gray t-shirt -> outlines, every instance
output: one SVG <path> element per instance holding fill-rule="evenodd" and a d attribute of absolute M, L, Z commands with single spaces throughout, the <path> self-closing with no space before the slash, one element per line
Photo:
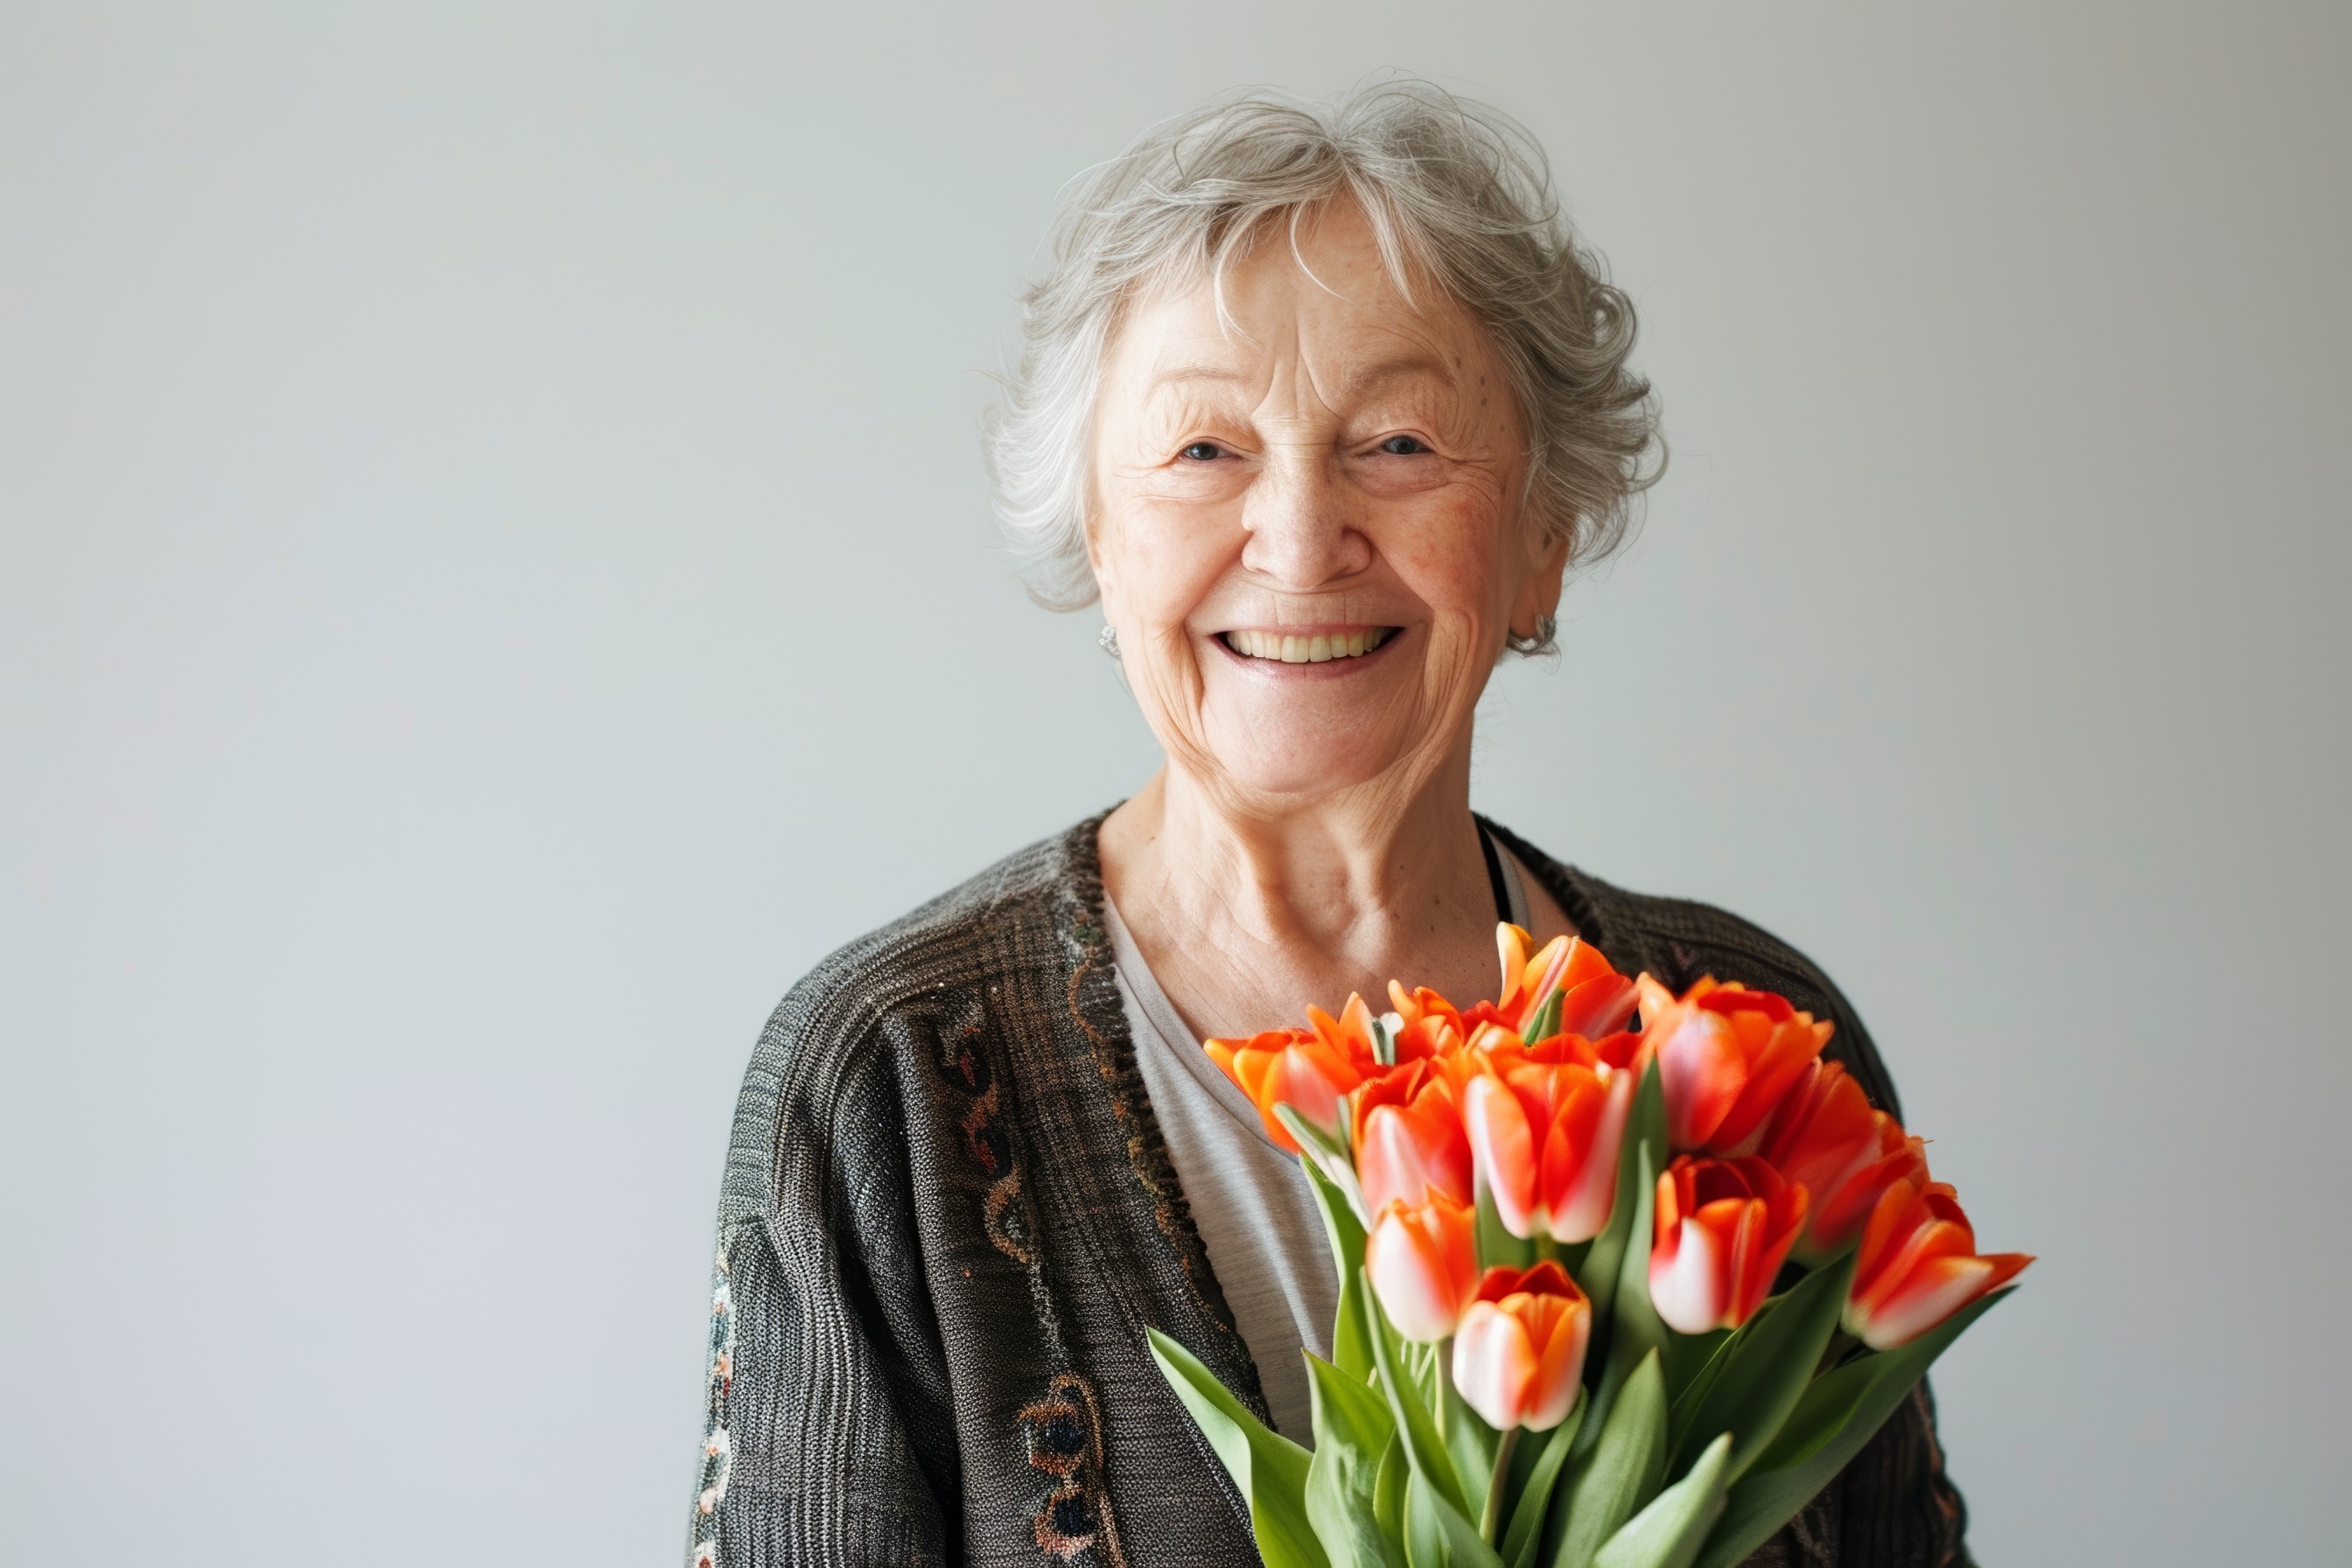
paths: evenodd
<path fill-rule="evenodd" d="M 1328 1359 L 1338 1301 L 1337 1272 L 1315 1197 L 1300 1163 L 1271 1142 L 1254 1106 L 1211 1059 L 1153 977 L 1113 902 L 1106 896 L 1104 909 L 1120 994 L 1146 1090 L 1213 1269 L 1254 1360 L 1276 1430 L 1301 1444 L 1312 1446 L 1310 1381 L 1300 1353 L 1302 1347 Z M 1524 889 L 1511 856 L 1498 855 L 1508 912 L 1522 926 L 1528 919 Z"/>
<path fill-rule="evenodd" d="M 1316 1201 L 1297 1158 L 1283 1152 L 1267 1136 L 1255 1109 L 1208 1057 L 1152 976 L 1108 898 L 1104 908 L 1122 1001 L 1148 1096 L 1212 1267 L 1254 1361 L 1277 1431 L 1305 1445 L 1312 1442 L 1310 1384 L 1300 1348 L 1328 1358 L 1339 1296 L 1336 1268 Z"/>

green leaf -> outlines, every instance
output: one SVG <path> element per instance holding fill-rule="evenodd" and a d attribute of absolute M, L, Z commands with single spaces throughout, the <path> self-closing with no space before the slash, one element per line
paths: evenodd
<path fill-rule="evenodd" d="M 1544 1040 L 1558 1032 L 1563 1011 L 1565 992 L 1561 987 L 1555 985 L 1521 1034 L 1523 1039 L 1531 1044 Z"/>
<path fill-rule="evenodd" d="M 1672 1336 L 1654 1310 L 1647 1289 L 1648 1245 L 1627 1248 L 1621 1260 L 1608 1338 L 1608 1352 L 1595 1397 L 1595 1414 L 1602 1424 L 1597 1430 L 1590 1419 L 1571 1458 L 1579 1459 L 1604 1430 L 1618 1392 L 1643 1358 L 1654 1352 L 1658 1356 L 1662 1379 L 1673 1350 Z M 1634 1154 L 1635 1199 L 1633 1216 L 1635 1234 L 1646 1238 L 1652 1232 L 1654 1194 L 1652 1147 L 1646 1139 L 1638 1142 Z"/>
<path fill-rule="evenodd" d="M 1623 1384 L 1588 1457 L 1572 1459 L 1568 1491 L 1555 1501 L 1552 1525 L 1559 1538 L 1551 1552 L 1550 1568 L 1590 1568 L 1600 1547 L 1655 1497 L 1665 1475 L 1667 1409 L 1658 1354 L 1647 1352 Z"/>
<path fill-rule="evenodd" d="M 1454 1462 L 1427 1404 L 1415 1392 L 1415 1382 L 1401 1363 L 1402 1359 L 1386 1329 L 1384 1314 L 1378 1314 L 1376 1301 L 1372 1302 L 1378 1321 L 1370 1336 L 1381 1386 L 1386 1394 L 1413 1476 L 1425 1479 L 1436 1494 L 1458 1511 L 1467 1512 L 1464 1491 Z M 1366 1300 L 1372 1299 L 1366 1280 Z"/>
<path fill-rule="evenodd" d="M 1439 1409 L 1441 1381 L 1445 1370 L 1442 1363 L 1444 1353 L 1449 1347 L 1449 1342 L 1419 1342 L 1404 1341 L 1401 1335 L 1394 1335 L 1391 1342 L 1399 1349 L 1402 1358 L 1401 1363 L 1423 1408 L 1434 1413 Z"/>
<path fill-rule="evenodd" d="M 1318 1170 L 1339 1193 L 1346 1194 L 1350 1209 L 1361 1226 L 1369 1227 L 1372 1218 L 1366 1213 L 1354 1170 L 1345 1119 L 1335 1133 L 1328 1133 L 1304 1119 L 1292 1105 L 1280 1101 L 1274 1108 L 1276 1118 L 1300 1146 L 1303 1165 Z"/>
<path fill-rule="evenodd" d="M 1405 1538 L 1410 1568 L 1503 1568 L 1493 1548 L 1482 1540 L 1475 1526 L 1416 1472 L 1407 1484 Z"/>
<path fill-rule="evenodd" d="M 1595 1558 L 1595 1568 L 1689 1568 L 1724 1508 L 1733 1440 L 1727 1432 L 1710 1443 L 1684 1479 L 1659 1494 L 1643 1511 L 1613 1535 Z"/>
<path fill-rule="evenodd" d="M 1725 1346 L 1703 1389 L 1694 1384 L 1688 1399 L 1677 1404 L 1671 1421 L 1675 1444 L 1668 1472 L 1678 1470 L 1720 1433 L 1734 1439 L 1728 1480 L 1737 1481 L 1772 1441 L 1806 1391 L 1838 1322 L 1853 1279 L 1854 1261 L 1852 1252 L 1809 1274 L 1781 1298 L 1766 1305 Z"/>
<path fill-rule="evenodd" d="M 1651 1183 L 1641 1178 L 1638 1152 L 1645 1140 L 1654 1151 L 1667 1148 L 1663 1095 L 1657 1065 L 1653 1061 L 1645 1071 L 1630 1110 L 1621 1149 L 1617 1185 L 1610 1221 L 1591 1245 L 1575 1277 L 1591 1302 L 1596 1337 L 1608 1334 L 1614 1300 L 1638 1207 L 1650 1194 Z M 1648 1232 L 1645 1225 L 1639 1254 L 1646 1260 Z M 1606 1347 L 1596 1342 L 1593 1352 L 1602 1354 Z"/>
<path fill-rule="evenodd" d="M 1499 1266 L 1521 1270 L 1534 1264 L 1538 1255 L 1538 1245 L 1532 1238 L 1523 1239 L 1513 1236 L 1503 1222 L 1488 1184 L 1481 1175 L 1475 1182 L 1475 1244 L 1477 1259 L 1482 1269 Z"/>
<path fill-rule="evenodd" d="M 2002 1290 L 1976 1302 L 1926 1335 L 1895 1350 L 1867 1355 L 1813 1380 L 1771 1444 L 1731 1489 L 1726 1511 L 1712 1531 L 1697 1561 L 1701 1568 L 1730 1568 L 1760 1546 L 1844 1468 L 1891 1415 L 1936 1358 L 1969 1326 L 2010 1292 Z"/>
<path fill-rule="evenodd" d="M 1716 1330 L 1694 1337 L 1669 1331 L 1663 1362 L 1671 1408 L 1685 1408 L 1685 1400 L 1698 1397 L 1692 1391 L 1710 1383 L 1723 1370 L 1725 1352 L 1736 1336 L 1732 1331 Z"/>
<path fill-rule="evenodd" d="M 1371 1388 L 1310 1353 L 1306 1357 L 1310 1376 L 1316 1443 L 1304 1490 L 1307 1518 L 1335 1568 L 1405 1568 L 1402 1547 L 1381 1530 L 1377 1496 L 1381 1462 L 1395 1443 L 1395 1426 L 1385 1399 Z"/>
<path fill-rule="evenodd" d="M 1527 1568 L 1533 1561 L 1551 1497 L 1580 1426 L 1589 1408 L 1590 1394 L 1580 1388 L 1576 1404 L 1562 1423 L 1543 1436 L 1531 1468 L 1518 1486 L 1516 1501 L 1500 1546 L 1500 1555 L 1508 1568 Z M 1531 1446 L 1522 1437 L 1522 1451 Z"/>
<path fill-rule="evenodd" d="M 1250 1507 L 1254 1532 L 1266 1568 L 1328 1568 L 1328 1561 L 1307 1516 L 1305 1497 L 1310 1458 L 1306 1449 L 1261 1425 L 1192 1352 L 1158 1329 L 1146 1331 L 1159 1368 L 1201 1428 Z"/>
<path fill-rule="evenodd" d="M 1461 1483 L 1465 1513 L 1474 1521 L 1484 1518 L 1501 1435 L 1477 1415 L 1460 1396 L 1442 1366 L 1437 1384 L 1438 1406 L 1446 1447 Z"/>
<path fill-rule="evenodd" d="M 1381 1456 L 1375 1484 L 1373 1513 L 1385 1539 L 1392 1543 L 1403 1542 L 1405 1494 L 1411 1469 L 1400 1437 L 1393 1434 Z"/>
<path fill-rule="evenodd" d="M 1339 1296 L 1333 1334 L 1333 1364 L 1360 1384 L 1369 1379 L 1373 1364 L 1362 1275 L 1367 1232 L 1342 1192 L 1313 1161 L 1301 1161 L 1320 1209 L 1339 1274 Z"/>

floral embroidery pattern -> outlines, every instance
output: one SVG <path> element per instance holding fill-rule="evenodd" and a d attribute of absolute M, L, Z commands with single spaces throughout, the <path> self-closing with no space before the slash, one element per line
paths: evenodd
<path fill-rule="evenodd" d="M 979 1041 L 984 1026 L 975 1008 L 974 1016 L 959 1028 L 947 1033 L 941 1063 L 950 1082 L 971 1097 L 959 1122 L 969 1154 L 992 1181 L 982 1200 L 982 1226 L 992 1244 L 1010 1258 L 1027 1267 L 1035 1261 L 1026 1206 L 1022 1201 L 1023 1175 L 1009 1139 L 999 1123 L 1000 1092 Z"/>
<path fill-rule="evenodd" d="M 1026 1447 L 1029 1464 L 1053 1479 L 1053 1485 L 1041 1500 L 1034 1518 L 1035 1541 L 1047 1556 L 1065 1562 L 1080 1561 L 1118 1568 L 1125 1563 L 1109 1503 L 1101 1482 L 1102 1442 L 1098 1412 L 1091 1388 L 1076 1374 L 1061 1373 L 1053 1379 L 1045 1396 L 1022 1408 L 1017 1417 Z"/>

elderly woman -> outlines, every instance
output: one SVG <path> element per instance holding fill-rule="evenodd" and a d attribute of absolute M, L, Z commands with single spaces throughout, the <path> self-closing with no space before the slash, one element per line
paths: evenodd
<path fill-rule="evenodd" d="M 1026 351 L 992 441 L 1003 513 L 1049 604 L 1102 603 L 1103 634 L 1167 759 L 1129 801 L 1028 849 L 825 961 L 781 1004 L 756 1050 L 738 1107 L 720 1207 L 706 1453 L 691 1535 L 698 1563 L 1244 1563 L 1255 1558 L 1248 1511 L 1147 1353 L 1146 1327 L 1171 1333 L 1282 1432 L 1311 1440 L 1302 1347 L 1328 1352 L 1336 1286 L 1307 1182 L 1200 1047 L 1402 974 L 1460 996 L 1489 991 L 1497 919 L 1584 940 L 1679 988 L 1710 970 L 1770 987 L 1838 1025 L 1832 1051 L 1890 1111 L 1895 1095 L 1868 1037 L 1834 986 L 1801 954 L 1725 912 L 1616 889 L 1474 815 L 1469 801 L 1474 710 L 1498 658 L 1549 648 L 1566 568 L 1608 549 L 1656 464 L 1649 389 L 1627 369 L 1633 315 L 1558 216 L 1539 156 L 1507 122 L 1423 88 L 1385 86 L 1327 110 L 1259 100 L 1227 103 L 1157 132 L 1080 183 L 1059 222 L 1051 275 L 1028 296 Z M 1965 1561 L 1959 1499 L 1945 1481 L 1924 1389 L 1762 1556 L 1770 1563 L 1932 1565 Z"/>

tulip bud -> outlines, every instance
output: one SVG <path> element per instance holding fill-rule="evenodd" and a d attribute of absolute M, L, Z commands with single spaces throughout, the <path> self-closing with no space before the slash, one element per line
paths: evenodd
<path fill-rule="evenodd" d="M 1844 1327 L 1874 1350 L 1895 1349 L 1941 1324 L 1958 1310 L 2016 1277 L 2033 1258 L 2022 1254 L 1976 1256 L 1973 1230 L 1948 1184 L 1898 1179 L 1885 1187 L 1870 1215 L 1858 1254 L 1854 1281 L 1843 1314 Z"/>
<path fill-rule="evenodd" d="M 1788 1184 L 1766 1161 L 1751 1157 L 1727 1161 L 1682 1156 L 1657 1179 L 1654 1237 L 1647 1277 L 1653 1306 L 1663 1321 L 1677 1332 L 1693 1335 L 1741 1325 L 1760 1306 L 1803 1224 L 1808 1201 L 1804 1188 Z"/>
<path fill-rule="evenodd" d="M 1361 1071 L 1312 1031 L 1276 1029 L 1244 1039 L 1209 1039 L 1203 1048 L 1257 1109 L 1269 1138 L 1288 1153 L 1301 1152 L 1297 1142 L 1274 1112 L 1277 1104 L 1288 1104 L 1309 1124 L 1336 1137 L 1344 1121 L 1342 1100 L 1361 1079 Z"/>
<path fill-rule="evenodd" d="M 1635 1087 L 1633 1072 L 1574 1062 L 1549 1063 L 1533 1059 L 1533 1053 L 1505 1053 L 1490 1058 L 1486 1071 L 1470 1081 L 1465 1091 L 1465 1120 L 1473 1158 L 1506 1228 L 1522 1239 L 1543 1234 L 1566 1244 L 1590 1240 L 1606 1226 L 1614 1200 L 1619 1152 Z"/>
<path fill-rule="evenodd" d="M 1815 1061 L 1787 1095 L 1767 1128 L 1759 1153 L 1790 1182 L 1805 1188 L 1809 1195 L 1808 1228 L 1796 1245 L 1795 1254 L 1809 1264 L 1822 1261 L 1850 1240 L 1876 1197 L 1874 1186 L 1849 1220 L 1842 1194 L 1850 1180 L 1902 1145 L 1899 1125 L 1872 1108 L 1860 1086 L 1839 1063 Z M 1882 1148 L 1882 1124 L 1895 1134 L 1893 1144 Z"/>
<path fill-rule="evenodd" d="M 1478 1283 L 1473 1208 L 1437 1195 L 1414 1207 L 1394 1199 L 1381 1211 L 1366 1241 L 1366 1268 L 1378 1301 L 1399 1333 L 1412 1342 L 1433 1342 L 1451 1336 L 1475 1295 Z"/>
<path fill-rule="evenodd" d="M 1452 1083 L 1442 1069 L 1424 1059 L 1396 1068 L 1360 1087 L 1354 1100 L 1354 1157 L 1366 1212 L 1378 1215 L 1393 1200 L 1417 1206 L 1435 1192 L 1464 1205 L 1473 1203 L 1472 1158 Z"/>
<path fill-rule="evenodd" d="M 1799 1256 L 1811 1263 L 1825 1259 L 1851 1246 L 1860 1235 L 1885 1191 L 1902 1181 L 1922 1188 L 1929 1182 L 1925 1140 L 1908 1135 L 1892 1117 L 1875 1110 L 1870 1113 L 1873 1140 L 1849 1171 L 1810 1206 L 1806 1229 L 1798 1246 Z"/>
<path fill-rule="evenodd" d="M 1590 1334 L 1591 1311 L 1590 1302 L 1557 1262 L 1544 1261 L 1525 1271 L 1491 1268 L 1454 1333 L 1451 1373 L 1456 1390 L 1477 1415 L 1498 1432 L 1518 1427 L 1545 1432 L 1559 1425 L 1576 1404 Z"/>
<path fill-rule="evenodd" d="M 1617 1000 L 1617 985 L 1624 985 L 1630 1013 L 1630 985 L 1618 976 L 1604 956 L 1577 937 L 1559 937 L 1530 955 L 1531 936 L 1520 927 L 1505 922 L 1497 927 L 1497 942 L 1502 969 L 1500 992 L 1494 1006 L 1500 1022 L 1512 1031 L 1523 1033 L 1556 991 L 1564 994 L 1564 1009 L 1582 995 L 1580 1012 L 1606 1021 Z M 1580 1026 L 1564 1017 L 1554 1032 L 1595 1036 L 1622 1025 L 1622 1013 L 1612 1022 L 1594 1022 L 1592 1016 L 1580 1016 Z"/>
<path fill-rule="evenodd" d="M 1702 979 L 1679 999 L 1645 973 L 1637 983 L 1645 1038 L 1653 1038 L 1666 1107 L 1669 1142 L 1674 1150 L 1738 1157 L 1754 1153 L 1769 1118 L 1830 1039 L 1834 1026 L 1795 1010 L 1782 996 Z"/>

